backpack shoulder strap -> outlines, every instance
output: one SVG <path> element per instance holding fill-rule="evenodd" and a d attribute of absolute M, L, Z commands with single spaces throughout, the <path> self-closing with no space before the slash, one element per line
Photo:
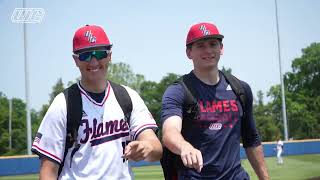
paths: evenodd
<path fill-rule="evenodd" d="M 111 87 L 112 87 L 116 98 L 125 116 L 125 120 L 126 120 L 129 126 L 130 126 L 130 121 L 131 113 L 133 108 L 132 105 L 132 101 L 127 91 L 123 86 L 113 82 L 109 80 Z"/>
<path fill-rule="evenodd" d="M 59 168 L 59 173 L 57 174 L 60 174 L 62 170 L 64 164 L 65 158 L 68 152 L 68 149 L 71 148 L 76 141 L 78 133 L 78 131 L 82 117 L 82 101 L 81 97 L 80 90 L 77 84 L 75 83 L 68 88 L 63 91 L 65 97 L 67 110 L 67 125 L 66 129 L 67 131 L 65 148 L 63 160 Z M 79 148 L 78 143 L 72 153 L 74 154 Z"/>
<path fill-rule="evenodd" d="M 70 132 L 72 136 L 72 138 L 76 138 L 79 126 L 80 126 L 80 122 L 82 118 L 82 101 L 81 97 L 80 90 L 77 84 L 74 84 L 68 88 L 64 90 L 65 98 L 66 96 L 67 110 L 67 136 Z"/>
<path fill-rule="evenodd" d="M 242 85 L 241 84 L 240 80 L 231 74 L 226 72 L 225 73 L 221 71 L 220 71 L 223 75 L 225 78 L 227 82 L 231 87 L 231 88 L 239 99 L 242 107 L 243 107 L 243 110 L 244 116 L 246 115 L 247 97 L 244 89 Z"/>
<path fill-rule="evenodd" d="M 197 102 L 197 99 L 195 98 L 197 95 L 193 88 L 191 82 L 190 77 L 187 73 L 176 80 L 173 84 L 180 84 L 183 88 L 185 92 L 183 103 L 183 109 L 182 128 L 181 133 L 184 137 L 184 135 L 191 126 L 192 128 L 192 123 L 188 123 L 190 119 L 195 119 L 198 117 L 199 113 L 199 106 Z M 180 156 L 177 155 L 171 152 L 167 147 L 163 146 L 163 155 L 160 161 L 163 171 L 165 180 L 176 180 L 177 178 L 177 172 L 183 165 Z"/>
<path fill-rule="evenodd" d="M 185 105 L 191 107 L 187 109 L 187 113 L 191 113 L 191 111 L 192 111 L 198 115 L 199 113 L 199 106 L 195 97 L 197 97 L 197 93 L 194 89 L 191 83 L 190 77 L 189 77 L 187 73 L 177 80 L 177 83 L 180 83 L 184 88 L 186 92 L 186 96 L 184 100 Z M 246 115 L 247 97 L 247 96 L 243 87 L 239 79 L 229 73 L 225 73 L 221 71 L 220 71 L 225 78 L 228 84 L 229 84 L 236 95 L 239 98 L 241 105 L 243 108 L 244 115 Z M 194 105 L 198 106 L 197 107 L 193 107 Z M 194 108 L 191 110 L 190 108 L 192 107 Z"/>
<path fill-rule="evenodd" d="M 175 81 L 175 83 L 181 84 L 181 85 L 185 91 L 185 96 L 183 102 L 183 109 L 186 113 L 187 116 L 193 119 L 196 119 L 199 114 L 199 106 L 196 98 L 194 98 L 198 96 L 198 94 L 194 89 L 192 86 L 190 76 L 189 74 L 185 74 Z"/>
<path fill-rule="evenodd" d="M 200 111 L 199 105 L 196 98 L 194 97 L 198 97 L 198 94 L 194 89 L 192 85 L 192 82 L 189 74 L 185 74 L 177 80 L 177 83 L 181 84 L 183 87 L 185 91 L 185 95 L 183 104 L 183 108 L 184 116 L 182 122 L 182 134 L 184 133 L 185 129 L 186 129 L 191 126 L 193 125 L 189 123 L 186 122 L 190 122 L 185 120 L 186 119 L 196 119 L 199 117 Z"/>
<path fill-rule="evenodd" d="M 180 81 L 182 86 L 184 87 L 186 93 L 185 102 L 187 104 L 192 104 L 197 103 L 197 101 L 195 97 L 198 95 L 192 86 L 190 78 L 188 75 L 189 74 L 186 74 L 182 76 L 182 81 Z"/>

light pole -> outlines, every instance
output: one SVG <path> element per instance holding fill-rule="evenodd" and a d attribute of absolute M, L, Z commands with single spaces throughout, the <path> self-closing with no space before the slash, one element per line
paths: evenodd
<path fill-rule="evenodd" d="M 282 112 L 283 118 L 284 130 L 285 140 L 288 141 L 288 130 L 287 125 L 286 108 L 285 96 L 284 83 L 282 71 L 282 63 L 281 58 L 280 41 L 279 30 L 278 15 L 277 0 L 275 0 L 275 9 L 276 23 L 277 33 L 278 51 L 279 66 L 281 86 L 282 106 Z"/>
<path fill-rule="evenodd" d="M 9 150 L 13 149 L 12 148 L 12 99 L 8 99 L 9 103 Z"/>
<path fill-rule="evenodd" d="M 26 105 L 26 115 L 27 133 L 27 154 L 30 155 L 31 155 L 31 120 L 30 109 L 29 90 L 29 74 L 27 50 L 27 28 L 26 23 L 23 23 L 24 42 L 24 56 L 25 74 L 25 87 Z M 23 8 L 25 8 L 25 4 L 26 6 L 25 0 L 23 0 Z"/>

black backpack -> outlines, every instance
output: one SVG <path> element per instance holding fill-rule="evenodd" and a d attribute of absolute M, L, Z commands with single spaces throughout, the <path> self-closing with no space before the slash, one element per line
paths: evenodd
<path fill-rule="evenodd" d="M 181 133 L 183 137 L 186 132 L 186 129 L 190 128 L 193 124 L 189 124 L 187 119 L 196 119 L 199 117 L 200 111 L 198 103 L 195 97 L 198 97 L 198 95 L 194 89 L 193 89 L 189 75 L 187 74 L 179 78 L 175 83 L 181 84 L 184 88 L 186 93 L 183 104 L 183 115 L 182 128 Z M 160 161 L 164 174 L 165 180 L 177 180 L 177 170 L 183 166 L 180 156 L 175 154 L 170 151 L 167 147 L 163 146 L 163 155 Z M 225 78 L 227 82 L 231 87 L 241 104 L 243 110 L 242 123 L 246 118 L 247 96 L 244 89 L 241 84 L 240 80 L 234 76 L 230 74 L 219 71 Z"/>
<path fill-rule="evenodd" d="M 68 154 L 68 149 L 72 147 L 75 142 L 75 147 L 71 153 L 71 159 L 77 150 L 79 150 L 80 146 L 76 140 L 77 139 L 78 131 L 82 117 L 82 101 L 81 97 L 80 90 L 77 84 L 74 84 L 69 87 L 63 91 L 66 100 L 67 110 L 67 132 L 65 148 L 64 153 L 64 157 L 59 169 L 58 176 L 60 174 L 64 165 L 66 155 Z M 109 80 L 109 82 L 113 90 L 116 98 L 125 116 L 125 120 L 127 121 L 128 125 L 130 125 L 130 120 L 132 109 L 132 102 L 130 97 L 126 89 L 122 86 Z"/>

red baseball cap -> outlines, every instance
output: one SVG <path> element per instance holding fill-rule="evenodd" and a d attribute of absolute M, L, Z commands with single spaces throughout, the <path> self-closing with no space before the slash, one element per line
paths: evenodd
<path fill-rule="evenodd" d="M 220 34 L 218 29 L 214 24 L 208 23 L 199 23 L 194 25 L 190 28 L 190 29 L 187 36 L 186 44 L 187 46 L 201 39 L 208 38 L 214 38 L 223 40 L 224 36 Z"/>
<path fill-rule="evenodd" d="M 94 25 L 87 25 L 85 26 L 80 28 L 76 31 L 74 36 L 73 39 L 73 51 L 74 53 L 83 51 L 84 50 L 94 49 L 101 48 L 111 48 L 112 46 L 105 32 L 102 27 Z"/>

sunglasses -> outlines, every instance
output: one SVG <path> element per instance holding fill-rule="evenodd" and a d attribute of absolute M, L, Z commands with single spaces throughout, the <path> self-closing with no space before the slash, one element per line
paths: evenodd
<path fill-rule="evenodd" d="M 85 52 L 79 54 L 75 54 L 80 61 L 85 62 L 90 62 L 91 58 L 92 60 L 93 55 L 98 61 L 103 59 L 107 57 L 110 54 L 111 50 L 99 50 L 95 51 L 91 51 Z"/>

